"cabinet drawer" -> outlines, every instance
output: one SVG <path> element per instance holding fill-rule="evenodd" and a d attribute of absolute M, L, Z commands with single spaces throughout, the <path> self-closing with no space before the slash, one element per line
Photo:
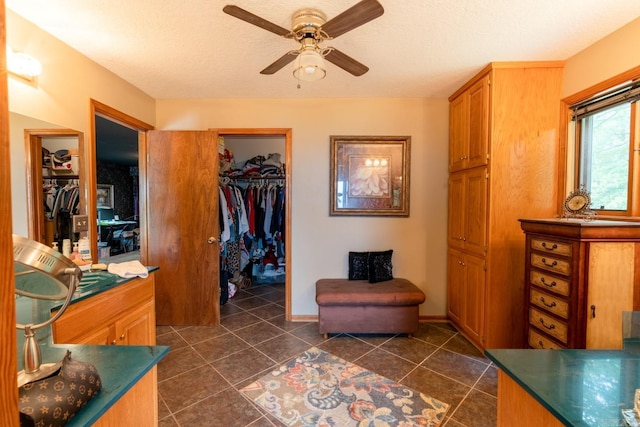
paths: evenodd
<path fill-rule="evenodd" d="M 569 281 L 561 279 L 551 276 L 547 275 L 542 272 L 534 270 L 531 270 L 530 275 L 530 282 L 535 285 L 542 288 L 547 290 L 552 291 L 565 296 L 569 296 L 570 292 Z"/>
<path fill-rule="evenodd" d="M 567 340 L 568 330 L 567 324 L 551 317 L 534 308 L 531 308 L 529 314 L 529 319 L 530 323 L 546 333 L 556 338 L 566 344 Z"/>
<path fill-rule="evenodd" d="M 531 240 L 531 248 L 543 252 L 547 252 L 556 254 L 564 256 L 570 256 L 572 252 L 572 248 L 571 244 L 567 243 L 550 240 L 533 238 Z"/>
<path fill-rule="evenodd" d="M 569 261 L 546 255 L 542 255 L 537 253 L 531 253 L 531 265 L 548 271 L 552 271 L 558 273 L 568 276 L 571 271 L 571 266 Z"/>
<path fill-rule="evenodd" d="M 567 302 L 559 298 L 549 294 L 535 290 L 536 289 L 531 289 L 530 294 L 530 301 L 531 303 L 540 307 L 545 310 L 564 318 L 564 319 L 568 319 L 569 310 L 569 306 Z"/>
<path fill-rule="evenodd" d="M 565 348 L 539 333 L 533 328 L 530 328 L 528 332 L 528 342 L 530 347 L 538 349 L 561 349 Z"/>

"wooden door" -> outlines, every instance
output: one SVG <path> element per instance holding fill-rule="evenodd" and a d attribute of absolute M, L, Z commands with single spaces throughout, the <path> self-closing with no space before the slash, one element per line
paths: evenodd
<path fill-rule="evenodd" d="M 450 103 L 450 137 L 449 166 L 450 172 L 461 170 L 465 168 L 468 151 L 468 114 L 468 93 L 463 93 Z"/>
<path fill-rule="evenodd" d="M 466 174 L 463 172 L 459 172 L 450 174 L 449 183 L 449 201 L 448 224 L 448 240 L 450 248 L 464 249 L 465 229 L 465 192 L 466 184 L 465 186 Z"/>
<path fill-rule="evenodd" d="M 485 262 L 484 258 L 474 256 L 470 255 L 466 255 L 464 261 L 465 275 L 465 293 L 463 297 L 465 301 L 465 309 L 463 321 L 464 330 L 469 338 L 475 341 L 479 346 L 483 346 L 482 340 L 484 333 L 485 293 Z"/>
<path fill-rule="evenodd" d="M 5 7 L 4 0 L 0 0 L 0 49 L 0 108 L 0 307 L 0 340 L 3 344 L 0 348 L 0 401 L 0 425 L 7 426 L 15 426 L 19 424 L 18 413 L 17 362 L 15 316 L 14 271 L 14 260 L 12 236 L 12 228 L 10 156 L 8 98 L 5 44 L 6 40 L 5 19 Z"/>
<path fill-rule="evenodd" d="M 465 223 L 464 242 L 464 249 L 478 255 L 485 256 L 487 249 L 487 168 L 477 168 L 465 172 L 466 177 L 465 182 L 465 192 L 464 219 Z"/>
<path fill-rule="evenodd" d="M 470 168 L 488 164 L 489 136 L 488 132 L 489 120 L 489 74 L 488 74 L 469 88 L 469 115 L 468 146 L 466 163 L 466 167 Z"/>
<path fill-rule="evenodd" d="M 148 131 L 147 136 L 148 149 L 147 192 L 148 255 L 147 264 L 160 267 L 156 274 L 156 320 L 158 325 L 219 325 L 220 300 L 219 279 L 218 171 L 217 132 L 208 131 Z"/>
<path fill-rule="evenodd" d="M 447 311 L 449 318 L 461 326 L 464 313 L 465 297 L 464 293 L 466 277 L 463 265 L 464 257 L 462 253 L 455 250 L 449 250 L 448 255 L 448 277 L 447 300 Z"/>

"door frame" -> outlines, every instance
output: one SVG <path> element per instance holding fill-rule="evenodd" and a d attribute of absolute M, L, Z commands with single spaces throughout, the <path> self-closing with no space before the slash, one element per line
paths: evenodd
<path fill-rule="evenodd" d="M 83 165 L 84 157 L 84 133 L 70 129 L 56 129 L 24 129 L 25 149 L 27 205 L 28 238 L 35 241 L 45 244 L 45 232 L 44 209 L 42 201 L 43 180 L 42 163 L 42 139 L 47 138 L 78 138 L 78 151 L 81 155 L 79 162 L 80 166 L 78 175 L 79 189 L 79 214 L 85 214 L 87 207 L 85 199 L 87 184 Z"/>
<path fill-rule="evenodd" d="M 147 197 L 146 193 L 147 161 L 147 145 L 146 132 L 155 129 L 153 126 L 98 101 L 90 98 L 89 120 L 90 128 L 90 137 L 85 151 L 87 170 L 86 178 L 87 192 L 87 215 L 91 218 L 97 217 L 97 202 L 96 198 L 97 180 L 97 174 L 96 157 L 97 149 L 95 116 L 97 115 L 137 131 L 138 135 L 139 200 L 140 236 L 140 262 L 146 265 L 147 253 Z M 97 227 L 89 227 L 89 237 L 92 244 L 92 259 L 98 259 L 98 250 Z"/>
<path fill-rule="evenodd" d="M 292 269 L 291 256 L 292 252 L 291 247 L 291 188 L 292 181 L 291 177 L 292 165 L 292 128 L 210 128 L 209 130 L 217 132 L 219 136 L 282 136 L 285 140 L 285 151 L 284 155 L 285 173 L 285 267 L 285 318 L 288 322 L 292 320 L 291 305 L 291 267 Z"/>

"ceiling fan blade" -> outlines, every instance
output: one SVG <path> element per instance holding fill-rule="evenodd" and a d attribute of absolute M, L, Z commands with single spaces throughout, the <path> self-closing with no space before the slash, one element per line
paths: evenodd
<path fill-rule="evenodd" d="M 326 60 L 341 68 L 355 76 L 360 76 L 366 73 L 369 69 L 368 67 L 345 54 L 338 50 L 332 49 L 325 57 Z"/>
<path fill-rule="evenodd" d="M 363 0 L 325 23 L 321 28 L 324 32 L 332 38 L 335 38 L 368 22 L 382 15 L 384 12 L 382 5 L 376 0 Z"/>
<path fill-rule="evenodd" d="M 261 74 L 270 75 L 275 73 L 294 60 L 296 57 L 295 51 L 290 51 L 292 52 L 288 52 L 260 72 Z"/>
<path fill-rule="evenodd" d="M 223 7 L 223 12 L 266 30 L 281 36 L 288 36 L 291 32 L 291 31 L 277 25 L 234 5 L 227 5 Z"/>

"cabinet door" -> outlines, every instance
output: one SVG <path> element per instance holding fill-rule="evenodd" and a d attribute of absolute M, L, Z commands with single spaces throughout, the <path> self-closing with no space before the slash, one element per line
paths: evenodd
<path fill-rule="evenodd" d="M 586 348 L 593 349 L 622 349 L 622 311 L 633 311 L 634 284 L 637 244 L 633 242 L 623 242 L 621 243 L 590 243 L 589 248 L 587 309 Z"/>
<path fill-rule="evenodd" d="M 455 250 L 450 250 L 448 257 L 448 289 L 447 310 L 449 318 L 459 327 L 466 336 L 480 346 L 484 332 L 485 270 L 485 262 L 484 258 L 466 254 Z"/>
<path fill-rule="evenodd" d="M 465 270 L 463 266 L 464 260 L 463 254 L 454 250 L 450 250 L 448 256 L 448 277 L 447 300 L 447 310 L 449 318 L 458 324 L 462 324 L 462 320 L 464 309 L 464 304 Z"/>
<path fill-rule="evenodd" d="M 486 168 L 478 168 L 450 174 L 449 182 L 449 208 L 448 239 L 449 247 L 471 252 L 482 256 L 486 253 L 487 188 Z"/>
<path fill-rule="evenodd" d="M 465 185 L 466 173 L 456 173 L 450 175 L 449 182 L 449 201 L 448 224 L 448 242 L 450 248 L 464 249 L 465 229 Z"/>
<path fill-rule="evenodd" d="M 450 103 L 450 134 L 449 167 L 450 171 L 457 171 L 465 168 L 468 154 L 468 138 L 469 134 L 468 117 L 469 112 L 468 103 L 468 95 L 466 91 Z"/>
<path fill-rule="evenodd" d="M 465 188 L 465 205 L 464 209 L 465 223 L 464 244 L 465 250 L 484 256 L 486 252 L 487 195 L 487 168 L 478 168 L 466 171 Z"/>
<path fill-rule="evenodd" d="M 489 75 L 488 74 L 468 89 L 468 94 L 469 114 L 468 137 L 466 167 L 469 168 L 486 165 L 488 161 L 489 138 L 488 134 L 489 118 Z"/>
<path fill-rule="evenodd" d="M 152 303 L 148 303 L 131 312 L 124 316 L 115 323 L 116 341 L 117 345 L 155 345 L 155 325 L 154 306 Z"/>
<path fill-rule="evenodd" d="M 485 291 L 485 262 L 484 258 L 469 255 L 464 258 L 464 266 L 466 279 L 465 284 L 465 293 L 464 298 L 466 303 L 465 312 L 462 324 L 464 330 L 469 338 L 473 340 L 479 345 L 481 345 L 484 333 Z M 501 309 L 497 307 L 493 309 Z"/>

